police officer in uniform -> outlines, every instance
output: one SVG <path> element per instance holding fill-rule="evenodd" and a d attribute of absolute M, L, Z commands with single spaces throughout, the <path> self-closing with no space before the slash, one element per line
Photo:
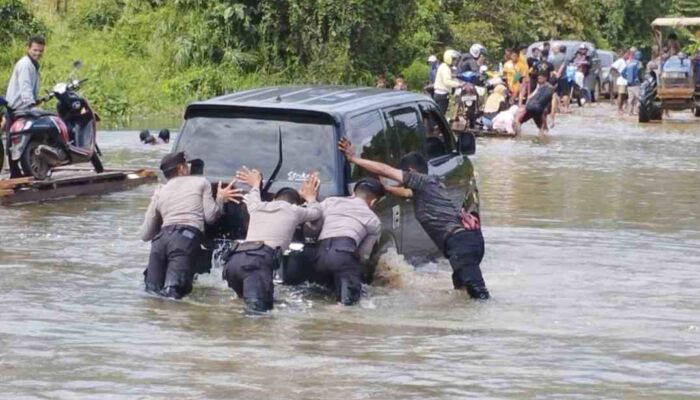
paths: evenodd
<path fill-rule="evenodd" d="M 428 175 L 428 163 L 419 153 L 409 153 L 401 159 L 401 170 L 382 163 L 364 159 L 356 156 L 349 140 L 343 138 L 339 143 L 339 148 L 344 154 L 347 160 L 370 172 L 402 183 L 404 187 L 386 187 L 388 192 L 397 196 L 413 199 L 415 217 L 429 236 L 449 261 L 453 269 L 453 284 L 456 289 L 465 289 L 472 298 L 485 300 L 490 297 L 481 273 L 480 264 L 484 254 L 484 241 L 481 233 L 478 213 L 472 212 L 461 213 L 453 204 L 444 185 L 440 182 L 439 177 Z"/>
<path fill-rule="evenodd" d="M 233 254 L 224 267 L 223 278 L 228 284 L 245 303 L 246 311 L 254 313 L 264 312 L 273 308 L 273 271 L 278 267 L 282 252 L 288 248 L 294 233 L 298 225 L 317 220 L 322 216 L 321 208 L 316 201 L 319 184 L 318 178 L 313 175 L 303 184 L 299 192 L 291 188 L 284 188 L 277 192 L 273 201 L 265 202 L 261 201 L 260 187 L 262 180 L 261 172 L 244 167 L 236 173 L 236 178 L 241 182 L 252 187 L 244 199 L 250 218 L 245 242 L 237 245 Z M 302 200 L 306 201 L 306 207 L 301 207 Z"/>
<path fill-rule="evenodd" d="M 362 263 L 367 262 L 374 246 L 379 238 L 381 225 L 378 217 L 372 210 L 372 206 L 385 195 L 385 190 L 381 183 L 375 178 L 364 178 L 355 184 L 353 197 L 330 197 L 321 202 L 321 208 L 323 212 L 323 222 L 319 239 L 317 256 L 313 268 L 313 281 L 327 286 L 334 289 L 336 300 L 344 305 L 352 305 L 359 301 L 361 293 L 361 281 Z"/>
<path fill-rule="evenodd" d="M 184 153 L 179 152 L 169 154 L 163 157 L 160 167 L 167 180 L 166 184 L 158 187 L 152 197 L 140 230 L 142 240 L 152 242 L 148 266 L 144 272 L 146 290 L 170 298 L 180 299 L 191 292 L 196 260 L 199 253 L 205 222 L 214 223 L 221 214 L 223 203 L 229 201 L 237 202 L 242 197 L 241 190 L 233 188 L 233 182 L 225 187 L 219 182 L 216 198 L 212 195 L 211 183 L 202 176 L 190 176 L 190 169 Z"/>

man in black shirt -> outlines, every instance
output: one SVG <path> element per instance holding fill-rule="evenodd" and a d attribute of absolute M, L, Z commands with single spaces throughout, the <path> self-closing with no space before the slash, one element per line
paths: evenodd
<path fill-rule="evenodd" d="M 475 213 L 462 213 L 451 201 L 446 189 L 437 176 L 428 175 L 428 164 L 424 157 L 417 153 L 410 153 L 403 157 L 400 164 L 401 170 L 379 162 L 363 159 L 357 156 L 349 140 L 342 138 L 338 145 L 348 161 L 355 164 L 371 173 L 403 183 L 403 187 L 386 187 L 387 191 L 395 196 L 413 198 L 415 217 L 429 236 L 449 261 L 453 269 L 452 279 L 455 289 L 465 289 L 472 298 L 485 300 L 490 297 L 481 273 L 480 264 L 484 254 L 484 241 L 480 228 L 479 215 Z"/>
<path fill-rule="evenodd" d="M 539 129 L 539 134 L 545 134 L 548 132 L 547 117 L 551 108 L 552 100 L 555 91 L 555 87 L 548 83 L 547 79 L 549 75 L 549 71 L 540 71 L 537 80 L 537 86 L 535 90 L 528 99 L 525 107 L 516 118 L 516 131 L 519 132 L 521 125 L 531 119 L 533 120 Z"/>

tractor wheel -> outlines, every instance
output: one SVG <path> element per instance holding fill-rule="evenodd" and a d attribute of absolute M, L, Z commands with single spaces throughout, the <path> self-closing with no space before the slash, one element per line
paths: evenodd
<path fill-rule="evenodd" d="M 639 123 L 646 123 L 653 119 L 656 115 L 654 108 L 656 108 L 654 105 L 654 101 L 656 96 L 656 92 L 654 87 L 648 82 L 644 82 L 640 88 L 639 111 Z"/>

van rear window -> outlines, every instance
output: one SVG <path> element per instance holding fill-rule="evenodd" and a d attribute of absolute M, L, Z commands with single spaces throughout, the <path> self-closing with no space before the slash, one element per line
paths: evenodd
<path fill-rule="evenodd" d="M 279 159 L 278 144 L 278 130 L 282 130 L 283 163 L 276 180 L 282 182 L 302 182 L 310 171 L 317 171 L 322 182 L 333 181 L 335 177 L 337 150 L 333 125 L 310 122 L 279 121 L 274 119 L 198 117 L 186 120 L 176 146 L 176 151 L 184 150 L 189 158 L 199 158 L 205 161 L 204 175 L 215 180 L 231 179 L 237 170 L 243 166 L 260 170 L 265 180 L 271 175 Z"/>

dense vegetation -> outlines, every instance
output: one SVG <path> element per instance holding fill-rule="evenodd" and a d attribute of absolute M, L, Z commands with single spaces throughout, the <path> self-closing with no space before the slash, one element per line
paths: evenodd
<path fill-rule="evenodd" d="M 661 15 L 700 15 L 700 0 L 25 0 L 0 0 L 0 76 L 8 76 L 14 62 L 23 52 L 23 42 L 31 32 L 47 34 L 48 46 L 42 65 L 43 88 L 68 75 L 72 59 L 81 59 L 85 67 L 80 75 L 93 81 L 83 91 L 103 115 L 115 119 L 152 112 L 179 113 L 186 102 L 248 87 L 280 83 L 328 83 L 371 84 L 377 74 L 403 74 L 412 88 L 417 89 L 426 75 L 425 58 L 432 53 L 439 54 L 448 46 L 462 50 L 479 40 L 497 57 L 505 47 L 548 38 L 585 38 L 601 47 L 617 49 L 632 45 L 650 47 L 649 21 Z M 2 77 L 0 91 L 7 83 Z"/>

